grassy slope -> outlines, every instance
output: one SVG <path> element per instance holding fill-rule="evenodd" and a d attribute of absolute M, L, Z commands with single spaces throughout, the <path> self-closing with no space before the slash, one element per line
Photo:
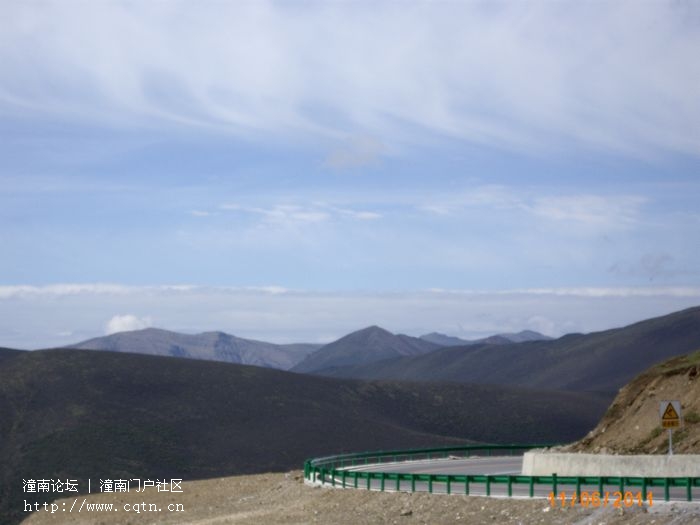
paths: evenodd
<path fill-rule="evenodd" d="M 645 321 L 626 327 L 585 335 L 569 335 L 553 341 L 539 341 L 505 345 L 485 345 L 447 348 L 421 356 L 390 360 L 363 367 L 344 368 L 322 371 L 326 375 L 340 377 L 357 377 L 369 379 L 387 378 L 405 380 L 448 381 L 518 385 L 540 388 L 607 391 L 614 392 L 640 372 L 653 365 L 671 357 L 692 351 L 700 345 L 700 306 L 666 316 Z"/>
<path fill-rule="evenodd" d="M 21 498 L 22 479 L 73 479 L 181 477 L 187 479 L 298 468 L 306 457 L 345 451 L 450 444 L 468 439 L 495 442 L 557 441 L 578 438 L 594 426 L 610 399 L 582 393 L 541 392 L 483 386 L 362 382 L 314 377 L 255 367 L 131 354 L 62 349 L 18 354 L 0 363 L 0 471 L 0 514 L 14 510 Z"/>

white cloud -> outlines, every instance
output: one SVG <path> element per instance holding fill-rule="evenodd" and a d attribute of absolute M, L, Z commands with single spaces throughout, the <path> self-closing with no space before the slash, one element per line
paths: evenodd
<path fill-rule="evenodd" d="M 105 283 L 81 283 L 79 284 L 55 284 L 42 286 L 24 285 L 8 285 L 0 286 L 0 300 L 5 299 L 40 297 L 91 296 L 99 296 L 110 295 L 119 296 L 132 295 L 136 293 L 143 293 L 148 290 L 159 293 L 182 292 L 192 290 L 194 286 L 183 284 L 179 285 L 133 286 Z"/>
<path fill-rule="evenodd" d="M 244 206 L 236 204 L 225 204 L 218 207 L 223 210 L 245 213 L 259 216 L 263 219 L 259 224 L 285 228 L 306 224 L 323 223 L 344 218 L 354 219 L 363 221 L 381 219 L 382 215 L 376 212 L 364 210 L 356 210 L 348 208 L 341 208 L 320 202 L 305 206 L 288 204 L 278 204 L 270 207 L 254 206 Z"/>
<path fill-rule="evenodd" d="M 561 222 L 570 222 L 597 227 L 624 229 L 636 224 L 641 206 L 646 202 L 646 198 L 635 196 L 605 196 L 588 194 L 588 195 L 552 196 L 537 198 L 529 208 L 534 214 L 549 220 Z"/>
<path fill-rule="evenodd" d="M 139 330 L 152 326 L 152 321 L 150 317 L 144 317 L 140 318 L 131 314 L 124 315 L 114 315 L 107 323 L 105 329 L 105 334 L 109 335 L 120 332 Z"/>
<path fill-rule="evenodd" d="M 38 295 L 47 296 L 45 295 L 59 296 L 89 294 L 123 294 L 129 292 L 130 287 L 122 285 L 95 283 L 97 284 L 58 284 L 43 286 L 19 285 L 0 286 L 0 299 L 6 299 L 16 297 Z"/>
<path fill-rule="evenodd" d="M 331 165 L 363 165 L 396 145 L 421 139 L 427 131 L 472 142 L 522 150 L 549 150 L 571 142 L 644 156 L 651 151 L 679 151 L 700 155 L 700 108 L 695 88 L 700 70 L 696 57 L 700 42 L 695 4 L 676 2 L 555 3 L 545 2 L 479 3 L 349 3 L 201 2 L 194 8 L 190 2 L 121 2 L 77 3 L 57 1 L 1 3 L 0 7 L 0 112 L 14 113 L 32 110 L 56 116 L 74 116 L 122 125 L 135 121 L 152 125 L 203 128 L 253 137 L 274 135 L 327 142 Z M 347 146 L 347 137 L 362 137 Z"/>
<path fill-rule="evenodd" d="M 544 220 L 547 225 L 561 225 L 571 232 L 572 225 L 584 231 L 615 230 L 627 230 L 637 225 L 644 205 L 648 202 L 648 198 L 636 195 L 580 193 L 562 194 L 547 194 L 537 188 L 525 187 L 518 188 L 500 185 L 482 185 L 462 191 L 456 191 L 449 195 L 439 195 L 431 200 L 416 203 L 414 208 L 432 215 L 442 216 L 454 215 L 462 211 L 479 208 L 500 213 L 512 213 L 522 217 L 518 220 L 531 219 Z"/>

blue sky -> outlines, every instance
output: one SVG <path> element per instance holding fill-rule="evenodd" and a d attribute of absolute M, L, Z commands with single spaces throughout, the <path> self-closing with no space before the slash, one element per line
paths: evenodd
<path fill-rule="evenodd" d="M 700 303 L 700 61 L 700 7 L 690 2 L 401 2 L 294 3 L 268 2 L 29 2 L 3 2 L 0 16 L 0 345 L 33 347 L 63 344 L 111 331 L 154 325 L 187 332 L 214 329 L 270 340 L 328 340 L 371 323 L 410 333 L 438 330 L 466 337 L 531 327 L 553 335 L 606 328 Z"/>

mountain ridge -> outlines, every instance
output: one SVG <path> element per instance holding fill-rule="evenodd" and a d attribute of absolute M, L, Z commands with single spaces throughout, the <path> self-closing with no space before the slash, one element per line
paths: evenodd
<path fill-rule="evenodd" d="M 501 333 L 478 339 L 472 340 L 463 339 L 455 336 L 451 336 L 437 332 L 433 332 L 419 336 L 422 339 L 437 344 L 444 347 L 451 346 L 459 346 L 486 343 L 500 344 L 510 342 L 521 342 L 539 340 L 549 340 L 553 338 L 532 330 L 523 330 L 516 333 Z"/>
<path fill-rule="evenodd" d="M 386 359 L 369 365 L 339 366 L 318 370 L 314 373 L 327 376 L 379 380 L 442 381 L 517 385 L 536 388 L 546 387 L 569 390 L 615 391 L 643 370 L 666 359 L 689 352 L 700 346 L 700 306 L 641 321 L 624 327 L 586 334 L 567 334 L 559 339 L 495 345 L 486 343 L 444 348 L 422 355 Z"/>
<path fill-rule="evenodd" d="M 210 331 L 197 334 L 184 334 L 163 329 L 150 327 L 144 329 L 117 333 L 90 339 L 65 347 L 66 348 L 135 353 L 147 355 L 157 355 L 252 365 L 287 370 L 299 362 L 308 354 L 321 346 L 309 343 L 277 344 L 238 337 L 221 331 Z"/>

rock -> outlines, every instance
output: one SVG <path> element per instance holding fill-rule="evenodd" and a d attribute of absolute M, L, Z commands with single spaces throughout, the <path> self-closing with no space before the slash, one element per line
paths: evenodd
<path fill-rule="evenodd" d="M 411 516 L 412 514 L 412 510 L 410 509 L 405 509 L 401 511 L 400 515 L 403 516 Z"/>

